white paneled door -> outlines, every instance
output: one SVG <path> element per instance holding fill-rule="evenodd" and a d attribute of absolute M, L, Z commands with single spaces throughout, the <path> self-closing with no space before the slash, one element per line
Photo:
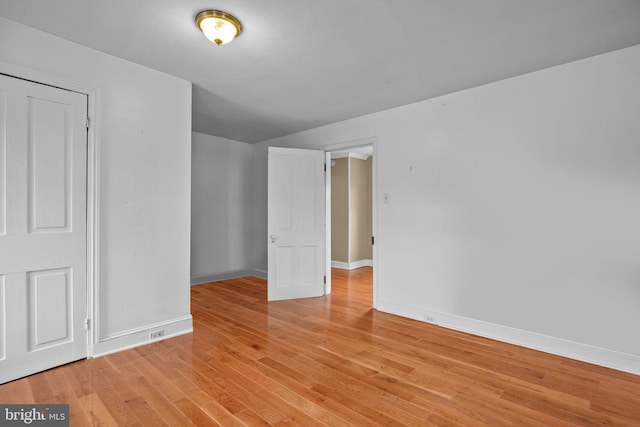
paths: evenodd
<path fill-rule="evenodd" d="M 0 75 L 0 384 L 5 382 L 86 357 L 87 341 L 85 322 L 87 314 L 86 265 L 86 213 L 87 95 Z"/>
<path fill-rule="evenodd" d="M 324 286 L 325 266 L 325 214 L 324 151 L 270 147 L 268 154 L 268 301 L 322 296 L 325 292 Z"/>

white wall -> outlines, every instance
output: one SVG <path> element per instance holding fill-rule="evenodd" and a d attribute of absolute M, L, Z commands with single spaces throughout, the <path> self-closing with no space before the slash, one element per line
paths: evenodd
<path fill-rule="evenodd" d="M 630 48 L 371 115 L 260 143 L 254 149 L 255 188 L 253 258 L 258 267 L 266 267 L 266 146 L 316 147 L 373 136 L 378 138 L 378 201 L 383 193 L 390 193 L 391 204 L 378 204 L 378 309 L 423 320 L 431 319 L 440 324 L 634 372 L 640 373 L 640 341 L 636 332 L 640 321 L 640 225 L 640 45 Z"/>
<path fill-rule="evenodd" d="M 191 83 L 84 47 L 13 22 L 0 17 L 0 61 L 57 78 L 97 88 L 96 114 L 93 118 L 99 151 L 100 211 L 100 268 L 98 314 L 98 343 L 94 350 L 97 354 L 147 342 L 149 327 L 164 325 L 167 336 L 191 330 L 189 292 L 190 175 L 191 127 Z"/>
<path fill-rule="evenodd" d="M 251 205 L 251 172 L 252 146 L 249 144 L 194 132 L 192 139 L 192 194 L 191 275 L 192 283 L 200 283 L 243 274 L 251 266 L 249 258 L 249 228 Z"/>

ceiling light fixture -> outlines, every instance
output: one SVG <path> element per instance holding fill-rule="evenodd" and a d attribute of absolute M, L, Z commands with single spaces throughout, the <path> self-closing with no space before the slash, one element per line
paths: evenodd
<path fill-rule="evenodd" d="M 203 10 L 196 17 L 196 23 L 201 30 L 208 39 L 217 45 L 227 44 L 241 33 L 242 27 L 239 21 L 233 16 L 224 12 L 216 10 Z"/>

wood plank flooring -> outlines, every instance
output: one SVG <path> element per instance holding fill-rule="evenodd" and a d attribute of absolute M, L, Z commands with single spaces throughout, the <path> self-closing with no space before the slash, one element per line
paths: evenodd
<path fill-rule="evenodd" d="M 640 426 L 640 377 L 449 330 L 371 310 L 371 268 L 364 268 L 352 271 L 334 270 L 332 296 L 294 301 L 266 302 L 266 282 L 256 278 L 243 278 L 192 287 L 192 309 L 195 333 L 103 357 L 73 363 L 0 386 L 0 403 L 70 403 L 71 425 L 142 426 L 217 426 L 418 426 L 435 425 L 458 426 Z"/>

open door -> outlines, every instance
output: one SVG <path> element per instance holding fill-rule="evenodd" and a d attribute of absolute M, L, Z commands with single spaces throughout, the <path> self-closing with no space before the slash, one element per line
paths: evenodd
<path fill-rule="evenodd" d="M 268 154 L 268 301 L 322 296 L 325 292 L 325 174 L 324 151 L 270 147 Z"/>

